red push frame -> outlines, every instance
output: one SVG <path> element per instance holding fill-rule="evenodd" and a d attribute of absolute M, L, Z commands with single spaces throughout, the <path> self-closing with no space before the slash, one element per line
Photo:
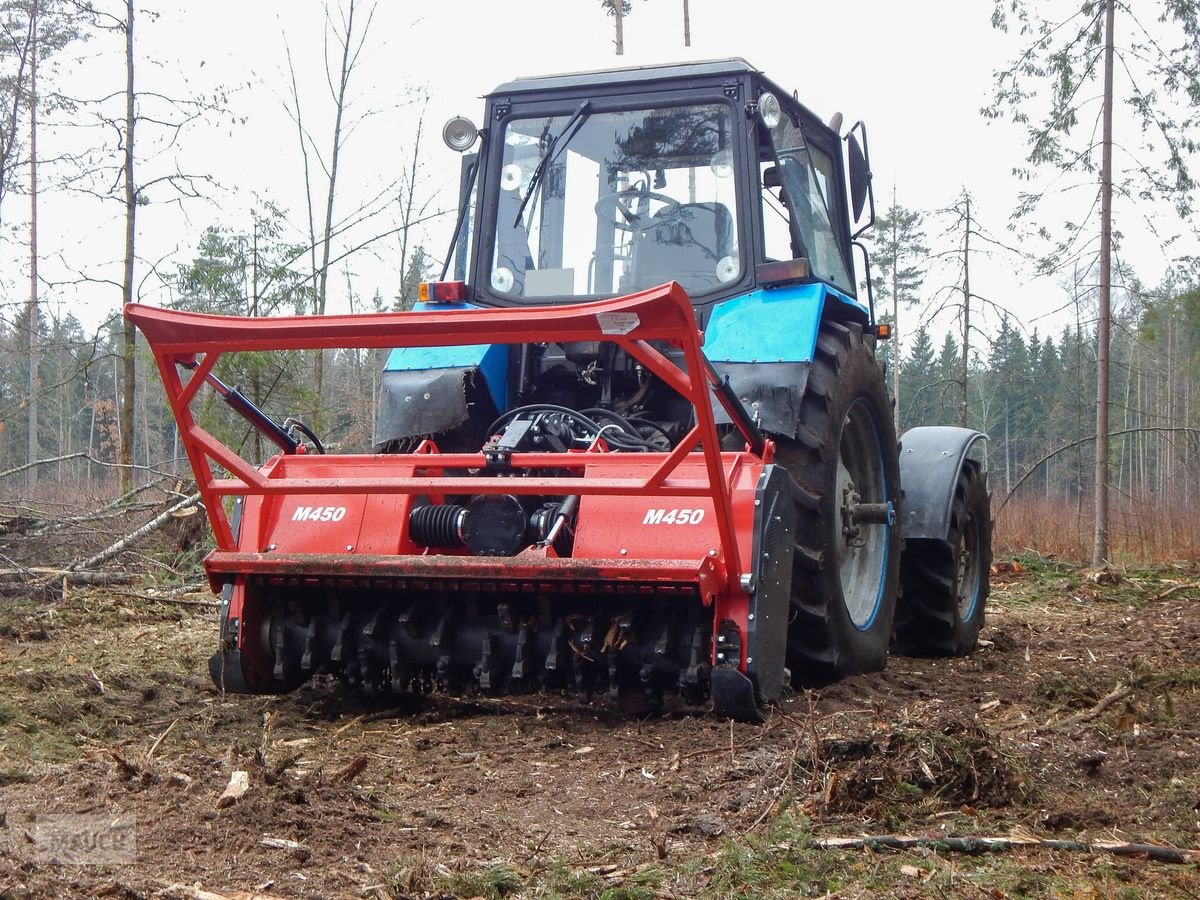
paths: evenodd
<path fill-rule="evenodd" d="M 221 499 L 232 496 L 325 495 L 396 493 L 437 495 L 494 493 L 665 496 L 711 498 L 720 544 L 717 579 L 725 591 L 738 591 L 742 570 L 731 491 L 716 428 L 712 398 L 716 396 L 736 424 L 740 416 L 717 388 L 716 374 L 705 359 L 692 305 L 681 285 L 673 283 L 611 300 L 560 306 L 454 309 L 409 312 L 251 319 L 174 311 L 138 304 L 127 304 L 124 315 L 143 333 L 154 356 L 217 541 L 216 559 L 237 551 L 237 541 Z M 636 454 L 648 474 L 638 477 L 603 475 L 607 463 L 624 467 L 631 455 L 607 452 L 602 445 L 581 453 L 513 453 L 512 469 L 550 467 L 578 472 L 570 477 L 456 477 L 397 475 L 387 465 L 396 456 L 347 455 L 346 475 L 326 479 L 286 475 L 287 466 L 257 468 L 197 424 L 190 406 L 219 359 L 225 353 L 303 349 L 386 348 L 586 341 L 612 341 L 683 396 L 695 409 L 695 425 L 671 452 Z M 483 468 L 483 454 L 421 453 L 407 455 L 436 459 L 436 469 Z M 747 450 L 736 456 L 760 464 L 770 463 L 774 447 L 768 440 L 760 454 Z M 682 350 L 684 365 L 680 367 L 650 344 L 662 341 Z M 680 474 L 681 464 L 698 452 L 703 460 L 703 478 L 695 477 L 696 465 L 686 465 L 690 478 Z M 754 446 L 756 435 L 744 434 L 748 446 Z M 229 477 L 218 477 L 213 464 L 225 470 Z M 191 373 L 185 381 L 181 368 Z"/>

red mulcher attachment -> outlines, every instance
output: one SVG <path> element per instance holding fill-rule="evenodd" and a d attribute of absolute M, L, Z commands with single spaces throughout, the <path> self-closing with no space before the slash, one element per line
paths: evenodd
<path fill-rule="evenodd" d="M 657 699 L 677 689 L 689 703 L 711 698 L 718 713 L 744 719 L 758 717 L 757 701 L 774 699 L 783 687 L 794 523 L 789 478 L 771 463 L 773 445 L 761 437 L 707 362 L 689 298 L 675 283 L 626 297 L 568 306 L 261 319 L 223 317 L 128 305 L 125 314 L 144 334 L 154 354 L 218 544 L 204 562 L 213 590 L 222 593 L 222 649 L 214 658 L 214 677 L 225 690 L 256 693 L 290 690 L 317 672 L 331 674 L 366 690 L 572 689 L 582 696 L 637 694 Z M 441 453 L 431 440 L 407 454 L 313 454 L 215 377 L 214 366 L 224 353 L 295 349 L 420 347 L 609 340 L 692 404 L 695 423 L 671 451 L 616 453 L 599 437 L 583 452 L 516 452 L 491 441 L 477 453 Z M 198 426 L 190 407 L 206 383 L 276 441 L 283 451 L 258 468 Z M 711 400 L 714 393 L 746 441 L 742 452 L 722 452 Z M 536 524 L 522 513 L 531 497 L 543 501 Z M 227 497 L 241 506 L 231 523 Z"/>

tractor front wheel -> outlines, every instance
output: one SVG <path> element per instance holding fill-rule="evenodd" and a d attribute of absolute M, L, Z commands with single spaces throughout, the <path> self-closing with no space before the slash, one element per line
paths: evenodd
<path fill-rule="evenodd" d="M 822 323 L 802 403 L 797 438 L 777 440 L 776 461 L 787 468 L 792 479 L 797 515 L 791 591 L 792 614 L 788 637 L 788 663 L 794 679 L 807 683 L 825 683 L 851 674 L 882 669 L 886 663 L 899 580 L 900 532 L 894 516 L 899 497 L 897 442 L 883 375 L 868 338 L 857 324 Z"/>

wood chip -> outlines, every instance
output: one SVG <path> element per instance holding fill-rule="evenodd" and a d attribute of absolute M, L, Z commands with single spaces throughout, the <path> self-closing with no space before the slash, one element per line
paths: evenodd
<path fill-rule="evenodd" d="M 336 773 L 334 777 L 335 781 L 346 782 L 352 780 L 362 773 L 368 765 L 369 758 L 366 754 L 361 754 L 352 760 L 343 768 Z"/>
<path fill-rule="evenodd" d="M 217 801 L 217 808 L 222 809 L 231 806 L 243 797 L 248 790 L 250 785 L 248 771 L 238 770 L 233 772 L 227 787 Z"/>

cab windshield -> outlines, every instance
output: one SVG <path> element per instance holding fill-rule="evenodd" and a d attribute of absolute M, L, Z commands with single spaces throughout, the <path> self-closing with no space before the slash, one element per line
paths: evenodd
<path fill-rule="evenodd" d="M 712 292 L 742 277 L 737 228 L 732 130 L 729 105 L 715 103 L 621 111 L 593 111 L 588 104 L 563 114 L 509 119 L 504 127 L 496 229 L 489 281 L 493 293 L 508 298 L 591 298 L 627 293 L 676 280 L 694 297 Z"/>

